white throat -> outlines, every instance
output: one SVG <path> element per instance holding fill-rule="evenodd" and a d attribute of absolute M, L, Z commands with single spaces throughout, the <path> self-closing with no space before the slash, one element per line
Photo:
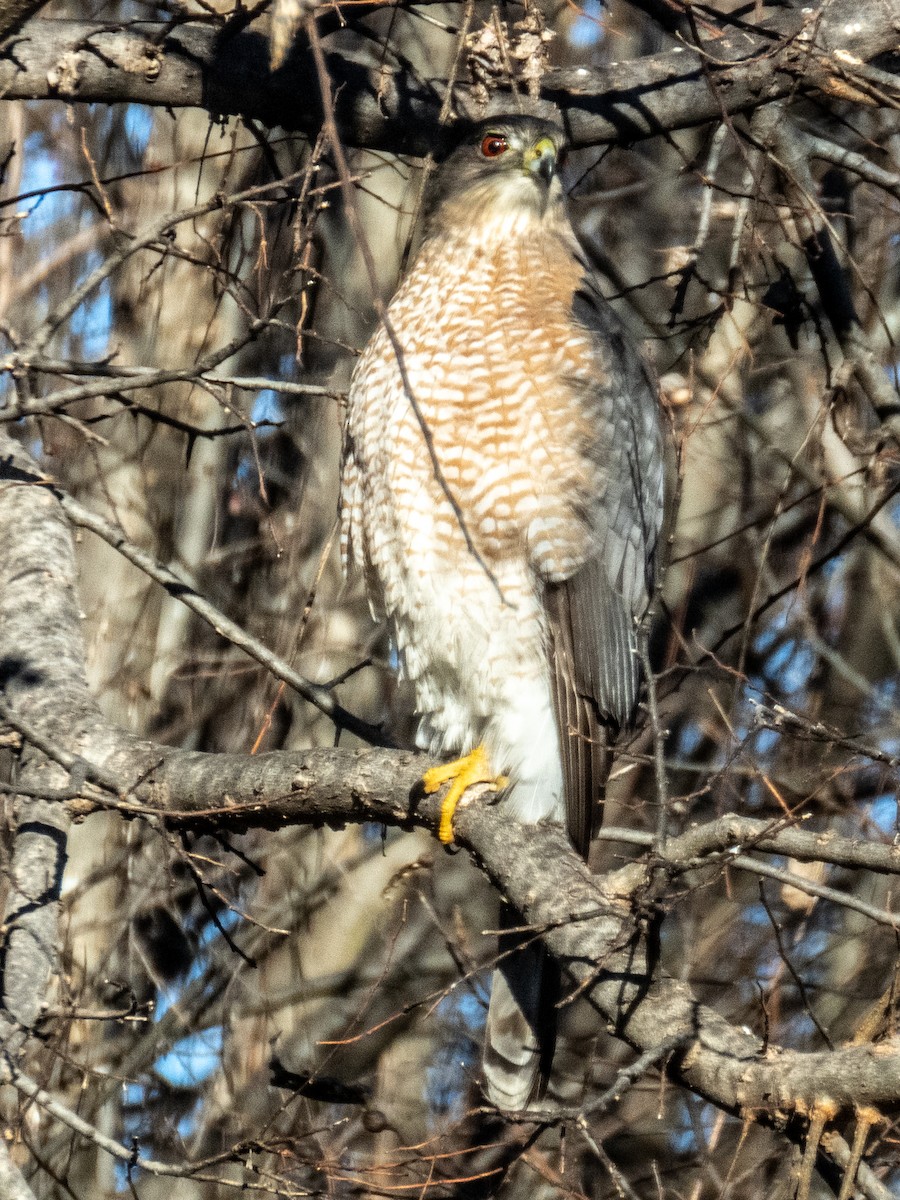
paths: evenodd
<path fill-rule="evenodd" d="M 443 203 L 440 222 L 432 229 L 432 233 L 450 233 L 467 241 L 490 242 L 495 244 L 526 235 L 536 229 L 562 231 L 568 227 L 560 181 L 555 177 L 547 190 L 537 185 L 534 179 L 524 172 L 512 172 L 508 175 L 494 178 L 469 188 L 462 194 Z"/>

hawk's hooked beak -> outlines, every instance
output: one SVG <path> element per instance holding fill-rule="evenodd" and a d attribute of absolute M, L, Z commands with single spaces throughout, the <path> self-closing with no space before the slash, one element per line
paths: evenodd
<path fill-rule="evenodd" d="M 555 144 L 549 136 L 544 136 L 524 152 L 523 160 L 526 170 L 542 179 L 544 183 L 549 185 L 555 171 L 557 155 Z"/>

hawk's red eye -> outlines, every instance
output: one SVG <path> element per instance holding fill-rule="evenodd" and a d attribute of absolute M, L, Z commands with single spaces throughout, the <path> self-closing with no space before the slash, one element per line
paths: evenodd
<path fill-rule="evenodd" d="M 481 148 L 481 152 L 484 157 L 491 158 L 497 157 L 501 155 L 509 149 L 509 145 L 506 136 L 495 134 L 489 134 L 482 139 Z"/>

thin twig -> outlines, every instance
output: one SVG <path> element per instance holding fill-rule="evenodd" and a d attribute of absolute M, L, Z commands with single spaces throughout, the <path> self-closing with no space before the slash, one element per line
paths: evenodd
<path fill-rule="evenodd" d="M 362 720 L 338 703 L 332 691 L 300 675 L 290 664 L 229 618 L 174 571 L 161 563 L 152 555 L 133 544 L 118 526 L 89 510 L 62 490 L 54 488 L 54 492 L 67 516 L 77 526 L 88 529 L 100 537 L 213 628 L 216 633 L 246 653 L 340 726 L 372 745 L 391 746 L 391 741 L 381 729 Z"/>

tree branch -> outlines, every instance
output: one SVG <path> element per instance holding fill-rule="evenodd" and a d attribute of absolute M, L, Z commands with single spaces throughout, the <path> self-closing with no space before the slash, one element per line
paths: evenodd
<path fill-rule="evenodd" d="M 700 47 L 685 44 L 660 54 L 598 68 L 551 69 L 543 78 L 543 95 L 564 110 L 571 138 L 576 145 L 630 141 L 747 111 L 774 100 L 813 90 L 840 98 L 866 99 L 856 73 L 866 62 L 897 49 L 900 19 L 891 0 L 834 0 L 818 11 L 790 10 L 756 27 L 741 23 L 712 36 Z M 33 20 L 4 47 L 0 61 L 0 93 L 6 98 L 201 107 L 220 115 L 240 115 L 274 126 L 317 133 L 323 118 L 314 62 L 307 48 L 298 49 L 281 69 L 270 72 L 268 38 L 253 29 L 136 22 L 122 28 L 89 22 Z M 336 101 L 335 113 L 342 140 L 352 145 L 423 155 L 434 149 L 446 84 L 441 78 L 415 78 L 402 62 L 389 63 L 360 38 L 356 46 L 326 55 Z M 454 89 L 454 104 L 463 115 L 479 113 L 472 88 L 462 83 Z"/>

